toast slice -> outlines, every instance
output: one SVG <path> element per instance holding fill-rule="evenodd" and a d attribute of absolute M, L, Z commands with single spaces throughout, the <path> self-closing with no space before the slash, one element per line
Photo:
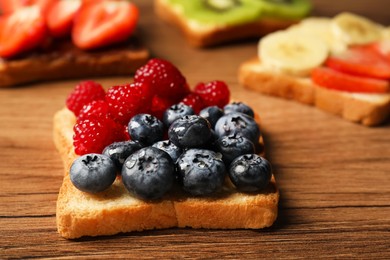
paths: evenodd
<path fill-rule="evenodd" d="M 299 19 L 281 19 L 269 17 L 262 17 L 255 21 L 236 25 L 205 25 L 193 22 L 184 15 L 178 8 L 174 8 L 169 4 L 167 0 L 155 0 L 154 3 L 155 13 L 163 20 L 179 28 L 191 46 L 196 47 L 208 47 L 239 40 L 245 39 L 256 38 L 256 39 L 271 32 L 286 28 L 293 24 L 297 23 Z"/>
<path fill-rule="evenodd" d="M 64 163 L 65 175 L 58 195 L 56 216 L 58 231 L 63 238 L 73 239 L 85 236 L 91 236 L 112 235 L 116 233 L 175 227 L 183 227 L 221 229 L 236 229 L 240 228 L 257 229 L 271 226 L 277 217 L 279 194 L 273 175 L 268 187 L 260 193 L 239 193 L 228 180 L 222 190 L 211 197 L 200 198 L 196 197 L 189 197 L 176 187 L 162 199 L 154 202 L 146 202 L 134 197 L 126 190 L 119 177 L 115 181 L 113 185 L 107 190 L 98 194 L 90 194 L 82 192 L 72 185 L 69 175 L 69 169 L 72 162 L 77 157 L 74 153 L 72 144 L 73 126 L 76 120 L 72 112 L 65 108 L 55 113 L 53 133 L 54 142 Z"/>
<path fill-rule="evenodd" d="M 126 75 L 133 74 L 138 68 L 146 63 L 150 55 L 148 49 L 133 35 L 127 42 L 106 48 L 93 51 L 83 51 L 77 48 L 69 41 L 59 41 L 52 45 L 47 49 L 34 52 L 21 57 L 10 59 L 0 59 L 0 87 L 7 87 L 16 85 L 41 81 L 78 78 L 83 78 L 97 76 L 105 76 Z"/>
<path fill-rule="evenodd" d="M 295 100 L 304 104 L 316 106 L 318 108 L 336 115 L 353 122 L 360 123 L 367 126 L 373 126 L 378 125 L 386 121 L 390 113 L 390 94 L 362 94 L 328 89 L 317 85 L 309 78 L 290 75 L 270 69 L 263 65 L 258 58 L 254 58 L 241 64 L 238 75 L 240 84 L 252 90 L 269 95 L 277 96 L 286 99 Z"/>

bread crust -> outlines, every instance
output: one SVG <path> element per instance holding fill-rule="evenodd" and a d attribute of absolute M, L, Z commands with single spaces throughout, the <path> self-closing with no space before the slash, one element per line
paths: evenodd
<path fill-rule="evenodd" d="M 85 236 L 93 236 L 112 235 L 116 233 L 175 227 L 183 227 L 221 229 L 235 229 L 240 228 L 257 229 L 271 226 L 276 219 L 278 210 L 279 192 L 273 175 L 269 186 L 261 193 L 255 193 L 251 194 L 238 192 L 227 179 L 222 190 L 211 197 L 204 198 L 188 196 L 177 186 L 162 199 L 154 202 L 148 202 L 135 198 L 126 190 L 119 177 L 109 189 L 98 194 L 90 194 L 79 191 L 71 182 L 69 175 L 69 169 L 71 164 L 77 156 L 73 153 L 72 137 L 75 118 L 72 112 L 65 108 L 56 113 L 54 117 L 54 142 L 64 163 L 65 175 L 58 195 L 56 215 L 58 233 L 64 238 L 73 239 Z"/>
<path fill-rule="evenodd" d="M 105 76 L 126 75 L 134 73 L 140 67 L 146 63 L 150 55 L 148 50 L 134 36 L 125 43 L 95 51 L 83 51 L 77 48 L 69 41 L 60 41 L 53 44 L 51 48 L 33 53 L 23 57 L 6 60 L 0 58 L 0 87 L 7 87 L 22 84 L 41 81 L 76 78 L 82 78 L 96 76 Z"/>
<path fill-rule="evenodd" d="M 330 113 L 340 116 L 345 119 L 353 122 L 360 123 L 366 126 L 374 126 L 382 124 L 389 118 L 390 110 L 390 94 L 358 94 L 324 88 L 319 86 L 312 82 L 310 78 L 299 77 L 285 74 L 265 67 L 258 58 L 253 58 L 241 64 L 238 74 L 240 84 L 249 89 L 269 95 L 277 96 L 282 98 L 295 100 L 302 103 L 315 106 Z"/>
<path fill-rule="evenodd" d="M 262 36 L 274 31 L 284 29 L 298 22 L 298 20 L 287 20 L 268 18 L 263 18 L 260 20 L 253 22 L 239 25 L 219 26 L 207 28 L 197 29 L 192 28 L 188 19 L 174 10 L 171 6 L 167 4 L 165 0 L 155 0 L 154 3 L 155 13 L 163 20 L 179 28 L 189 43 L 194 47 L 208 47 L 218 45 L 224 43 L 245 39 L 255 38 L 257 39 Z"/>

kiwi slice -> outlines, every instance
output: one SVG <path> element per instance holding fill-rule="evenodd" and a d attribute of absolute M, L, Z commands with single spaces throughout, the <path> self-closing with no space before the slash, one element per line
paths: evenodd
<path fill-rule="evenodd" d="M 262 14 L 262 6 L 252 0 L 168 0 L 169 3 L 181 10 L 186 17 L 199 23 L 209 25 L 236 25 L 251 22 L 257 20 Z"/>
<path fill-rule="evenodd" d="M 264 12 L 264 16 L 279 18 L 286 19 L 299 19 L 304 17 L 309 14 L 311 8 L 311 4 L 310 0 L 250 0 L 254 3 L 257 4 L 263 8 Z"/>

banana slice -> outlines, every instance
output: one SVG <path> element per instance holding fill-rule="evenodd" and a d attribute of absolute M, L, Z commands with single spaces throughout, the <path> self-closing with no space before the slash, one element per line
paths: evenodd
<path fill-rule="evenodd" d="M 309 34 L 302 34 L 292 33 L 288 31 L 280 31 L 268 35 L 260 40 L 258 47 L 259 49 L 259 57 L 265 66 L 291 75 L 302 76 L 308 76 L 313 68 L 320 66 L 324 62 L 328 55 L 329 51 L 327 44 L 321 39 Z"/>
<path fill-rule="evenodd" d="M 383 39 L 390 39 L 390 27 L 387 27 L 383 29 L 382 33 Z"/>
<path fill-rule="evenodd" d="M 331 24 L 332 32 L 334 34 L 335 38 L 348 45 L 361 44 L 365 44 L 373 42 L 378 40 L 382 38 L 382 34 L 383 26 L 380 25 L 364 17 L 350 13 L 344 12 L 334 17 Z"/>
<path fill-rule="evenodd" d="M 331 52 L 335 54 L 345 51 L 347 48 L 346 44 L 336 39 L 333 35 L 331 31 L 331 19 L 323 17 L 311 17 L 303 20 L 298 24 L 292 26 L 287 30 L 295 33 L 304 34 L 310 34 L 323 40 L 328 46 Z"/>

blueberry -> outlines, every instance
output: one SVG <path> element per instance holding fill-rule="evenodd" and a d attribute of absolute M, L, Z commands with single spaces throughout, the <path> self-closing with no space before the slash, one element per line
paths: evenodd
<path fill-rule="evenodd" d="M 164 131 L 163 123 L 158 119 L 156 117 L 149 114 L 139 114 L 133 117 L 132 117 L 128 125 L 128 129 L 130 136 L 132 140 L 141 142 L 143 144 L 147 145 L 151 145 L 154 143 L 163 139 Z"/>
<path fill-rule="evenodd" d="M 229 175 L 231 180 L 238 190 L 246 192 L 258 191 L 263 189 L 267 186 L 270 181 L 272 175 L 272 171 L 271 164 L 267 160 L 260 156 L 256 154 L 247 154 L 239 157 L 234 160 L 231 164 L 229 168 Z"/>
<path fill-rule="evenodd" d="M 124 162 L 127 158 L 129 156 L 134 152 L 142 148 L 142 144 L 136 141 L 123 141 L 121 142 L 115 142 L 111 144 L 104 148 L 102 154 L 106 155 L 112 159 L 116 166 L 119 172 L 122 168 Z"/>
<path fill-rule="evenodd" d="M 254 112 L 251 107 L 241 102 L 233 102 L 229 104 L 227 104 L 224 108 L 224 113 L 227 114 L 234 112 L 239 112 L 247 115 L 253 118 L 254 116 Z"/>
<path fill-rule="evenodd" d="M 174 168 L 174 164 L 170 156 L 166 152 L 154 147 L 146 147 L 137 151 L 128 157 L 125 162 L 122 169 L 122 178 L 124 185 L 128 191 L 141 198 L 147 200 L 153 200 L 161 198 L 164 194 L 170 190 L 175 179 Z"/>
<path fill-rule="evenodd" d="M 168 131 L 169 140 L 177 146 L 183 148 L 199 148 L 205 145 L 209 140 L 212 135 L 210 125 L 208 121 L 202 117 L 195 115 L 188 115 L 180 118 L 173 122 Z"/>
<path fill-rule="evenodd" d="M 200 111 L 199 115 L 204 118 L 208 120 L 212 128 L 214 128 L 215 125 L 219 118 L 224 115 L 224 113 L 222 109 L 217 106 L 209 106 Z"/>
<path fill-rule="evenodd" d="M 255 147 L 253 143 L 249 140 L 246 138 L 239 135 L 234 134 L 232 135 L 222 137 L 216 141 L 215 146 L 216 146 L 216 150 L 222 154 L 223 156 L 223 160 L 227 166 L 236 158 L 242 155 L 247 154 L 255 153 Z"/>
<path fill-rule="evenodd" d="M 169 140 L 166 140 L 157 142 L 155 144 L 151 145 L 168 153 L 174 162 L 176 162 L 179 157 L 182 153 L 182 149 L 178 147 L 170 141 Z"/>
<path fill-rule="evenodd" d="M 216 153 L 212 151 L 203 149 L 189 149 L 182 154 L 176 163 L 178 171 L 179 179 L 182 183 L 184 190 L 193 195 L 198 196 L 210 194 L 215 192 L 221 188 L 223 184 L 225 175 L 225 166 L 221 158 L 221 154 Z"/>
<path fill-rule="evenodd" d="M 215 127 L 215 131 L 218 136 L 221 137 L 234 134 L 240 135 L 249 139 L 252 143 L 257 144 L 259 140 L 260 135 L 260 131 L 258 126 L 256 122 L 253 118 L 241 113 L 236 112 L 232 112 L 221 117 L 217 122 Z"/>
<path fill-rule="evenodd" d="M 70 171 L 70 178 L 75 187 L 82 191 L 91 193 L 95 193 L 103 191 L 110 187 L 114 181 L 116 177 L 116 168 L 114 163 L 108 156 L 99 154 L 95 154 L 91 153 L 79 157 L 75 160 L 71 166 Z"/>
<path fill-rule="evenodd" d="M 192 115 L 194 114 L 194 110 L 189 106 L 186 105 L 182 103 L 177 104 L 173 105 L 166 110 L 163 115 L 163 121 L 164 125 L 168 128 L 174 121 L 184 116 L 188 115 Z"/>

